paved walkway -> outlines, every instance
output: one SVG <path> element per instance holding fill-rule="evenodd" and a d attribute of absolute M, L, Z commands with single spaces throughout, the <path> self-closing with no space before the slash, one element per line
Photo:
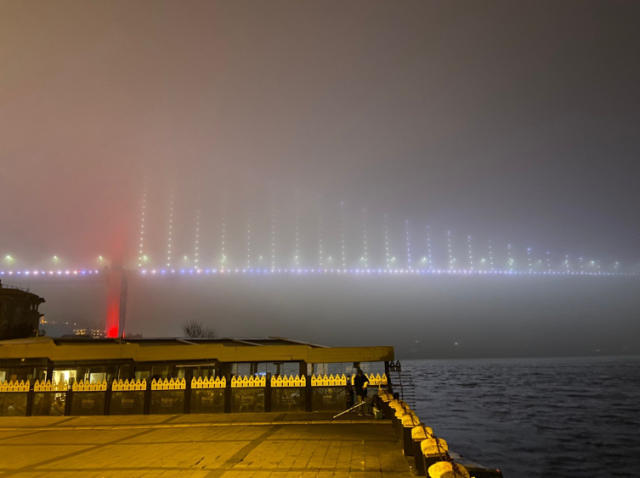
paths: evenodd
<path fill-rule="evenodd" d="M 388 421 L 363 419 L 350 415 L 345 419 L 332 420 L 329 414 L 309 413 L 285 414 L 263 413 L 258 414 L 183 415 L 173 416 L 150 415 L 142 416 L 0 418 L 0 478 L 11 477 L 27 478 L 42 477 L 114 477 L 265 478 L 339 478 L 351 476 L 357 478 L 408 478 L 412 475 Z"/>

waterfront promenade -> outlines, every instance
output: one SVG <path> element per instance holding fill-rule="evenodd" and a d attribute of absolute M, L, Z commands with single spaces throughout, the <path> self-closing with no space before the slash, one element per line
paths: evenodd
<path fill-rule="evenodd" d="M 331 413 L 261 413 L 255 414 L 99 416 L 93 417 L 0 417 L 0 478 L 11 477 L 27 478 L 44 477 L 118 477 L 259 478 L 321 478 L 344 477 L 369 478 L 411 477 L 410 469 L 388 420 L 375 420 L 350 414 L 333 421 Z"/>

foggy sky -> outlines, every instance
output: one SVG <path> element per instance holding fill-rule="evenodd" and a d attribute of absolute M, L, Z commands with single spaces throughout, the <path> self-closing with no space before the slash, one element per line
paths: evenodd
<path fill-rule="evenodd" d="M 237 258 L 243 253 L 247 214 L 253 222 L 254 255 L 268 248 L 269 214 L 276 207 L 280 250 L 291 256 L 295 213 L 303 226 L 302 254 L 315 257 L 314 230 L 318 204 L 326 217 L 328 249 L 337 250 L 339 203 L 348 207 L 351 256 L 359 254 L 361 209 L 366 209 L 379 242 L 381 217 L 388 213 L 397 232 L 408 219 L 417 234 L 428 224 L 442 231 L 526 247 L 631 264 L 640 262 L 640 191 L 638 187 L 640 131 L 640 5 L 624 1 L 528 2 L 293 2 L 49 2 L 7 1 L 0 4 L 0 255 L 10 254 L 23 264 L 46 267 L 55 253 L 70 264 L 88 265 L 100 254 L 109 256 L 122 248 L 128 265 L 136 265 L 142 191 L 147 183 L 151 236 L 146 245 L 152 255 L 164 254 L 168 197 L 175 190 L 178 218 L 175 256 L 192 254 L 195 210 L 202 210 L 203 256 L 213 262 L 220 249 L 220 217 L 223 205 L 229 217 L 229 246 Z M 214 304 L 205 289 L 193 297 L 191 284 L 179 286 L 190 302 L 184 314 L 243 316 L 234 326 L 216 325 L 222 334 L 253 336 L 253 325 L 268 317 L 279 335 L 313 335 L 299 323 L 322 323 L 332 316 L 350 317 L 360 331 L 389 319 L 390 308 L 364 317 L 356 312 L 374 291 L 332 291 L 332 285 L 307 285 L 297 306 L 289 307 L 291 287 L 279 282 L 270 293 L 275 301 L 263 317 L 259 312 L 264 292 L 239 284 L 242 300 L 220 295 Z M 508 295 L 502 286 L 479 286 L 485 300 L 501 304 L 491 313 L 507 321 L 527 308 L 528 320 L 542 324 L 539 338 L 531 337 L 531 354 L 544 353 L 554 329 L 539 318 L 549 311 L 575 325 L 585 312 L 578 295 L 587 292 L 609 307 L 598 316 L 621 337 L 633 332 L 640 308 L 625 284 L 583 286 L 558 282 L 555 288 L 527 281 L 516 294 Z M 480 332 L 484 325 L 471 320 L 477 305 L 453 298 L 469 295 L 468 285 L 428 283 L 416 288 L 394 285 L 395 298 L 406 295 L 406 308 L 391 300 L 375 303 L 396 305 L 396 320 L 406 320 L 405 332 L 438 316 L 443 324 L 466 320 Z M 132 291 L 130 318 L 145 335 L 177 334 L 176 317 L 156 308 L 153 289 Z M 76 287 L 72 298 L 52 285 L 42 293 L 57 316 L 77 315 L 75 300 L 89 301 L 85 319 L 100 321 L 102 295 Z M 315 306 L 306 320 L 299 317 L 301 305 L 339 297 L 333 312 Z M 429 309 L 425 287 L 446 287 L 438 297 L 438 314 Z M 597 348 L 595 329 L 584 341 L 584 351 Z M 530 308 L 532 295 L 558 306 Z M 368 342 L 385 343 L 385 333 L 366 332 Z M 520 339 L 504 338 L 502 354 L 515 354 L 507 343 Z M 488 347 L 473 354 L 491 355 Z"/>

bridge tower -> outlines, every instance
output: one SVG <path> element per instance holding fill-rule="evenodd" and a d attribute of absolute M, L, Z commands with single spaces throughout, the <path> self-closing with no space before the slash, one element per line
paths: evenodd
<path fill-rule="evenodd" d="M 127 274 L 121 262 L 118 264 L 112 264 L 109 270 L 107 278 L 107 303 L 106 324 L 105 329 L 106 337 L 115 338 L 122 336 L 125 329 L 126 311 L 128 288 L 128 281 Z"/>

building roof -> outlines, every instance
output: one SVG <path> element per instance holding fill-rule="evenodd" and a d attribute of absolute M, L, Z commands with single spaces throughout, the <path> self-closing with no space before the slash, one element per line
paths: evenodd
<path fill-rule="evenodd" d="M 21 288 L 13 286 L 4 285 L 0 279 L 0 297 L 15 299 L 22 301 L 44 303 L 46 300 L 33 293 L 29 292 L 29 289 Z"/>
<path fill-rule="evenodd" d="M 86 338 L 58 339 L 47 337 L 41 337 L 4 341 L 0 341 L 0 359 L 48 359 L 54 362 L 83 361 L 132 360 L 136 362 L 181 362 L 217 360 L 221 362 L 275 362 L 304 361 L 308 363 L 335 363 L 388 361 L 394 359 L 394 351 L 392 346 L 362 347 L 330 347 L 278 337 L 258 338 L 221 338 L 207 339 L 173 338 L 97 339 Z"/>

